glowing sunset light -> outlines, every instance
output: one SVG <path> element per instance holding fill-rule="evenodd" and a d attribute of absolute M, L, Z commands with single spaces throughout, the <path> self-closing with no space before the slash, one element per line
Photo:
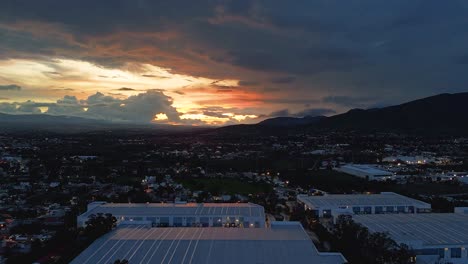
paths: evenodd
<path fill-rule="evenodd" d="M 156 115 L 155 116 L 153 120 L 154 121 L 161 121 L 168 120 L 168 119 L 167 115 L 163 113 L 160 113 Z"/>
<path fill-rule="evenodd" d="M 39 114 L 60 115 L 132 123 L 151 123 L 157 114 L 166 114 L 167 119 L 157 121 L 161 123 L 184 125 L 220 125 L 259 122 L 268 118 L 279 117 L 327 116 L 343 113 L 354 108 L 365 109 L 391 105 L 434 94 L 464 92 L 468 78 L 464 72 L 467 64 L 466 45 L 462 27 L 468 19 L 462 12 L 468 5 L 461 2 L 413 1 L 381 1 L 377 4 L 372 1 L 322 4 L 318 1 L 308 1 L 294 5 L 264 1 L 202 1 L 194 8 L 181 8 L 182 4 L 177 1 L 163 4 L 159 1 L 133 1 L 112 5 L 102 1 L 48 1 L 46 6 L 40 1 L 27 0 L 22 5 L 12 1 L 0 1 L 0 114 Z M 438 23 L 423 23 L 417 19 L 436 16 L 446 24 L 437 28 Z M 400 25 L 402 18 L 416 19 L 410 27 Z M 432 39 L 452 42 L 449 50 L 446 43 Z"/>

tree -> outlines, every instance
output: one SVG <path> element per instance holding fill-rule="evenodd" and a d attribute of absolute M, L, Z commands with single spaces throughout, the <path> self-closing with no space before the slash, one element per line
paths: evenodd
<path fill-rule="evenodd" d="M 339 216 L 335 227 L 334 236 L 331 237 L 333 249 L 343 253 L 350 263 L 369 264 L 386 264 L 390 263 L 399 264 L 406 264 L 411 263 L 413 255 L 410 249 L 405 245 L 399 245 L 389 237 L 387 233 L 380 233 L 378 232 L 372 233 L 366 228 L 354 222 L 350 216 Z"/>
<path fill-rule="evenodd" d="M 105 214 L 100 213 L 96 215 L 94 214 L 90 215 L 88 219 L 85 223 L 86 225 L 84 232 L 86 236 L 94 240 L 95 239 L 107 233 L 113 229 L 116 225 L 117 220 L 113 215 L 109 213 Z"/>

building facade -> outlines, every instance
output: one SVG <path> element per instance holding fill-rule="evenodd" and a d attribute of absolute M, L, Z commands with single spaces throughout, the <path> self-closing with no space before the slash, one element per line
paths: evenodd
<path fill-rule="evenodd" d="M 373 180 L 382 181 L 394 178 L 394 174 L 391 172 L 380 169 L 372 165 L 362 164 L 347 164 L 339 167 L 333 168 L 337 171 L 352 175 L 357 177 L 364 178 L 368 180 Z"/>
<path fill-rule="evenodd" d="M 77 217 L 77 225 L 81 227 L 85 226 L 87 221 L 92 215 L 105 214 L 109 213 L 116 217 L 119 224 L 149 223 L 153 226 L 170 227 L 220 227 L 224 226 L 248 228 L 258 228 L 265 227 L 265 215 L 263 207 L 252 203 L 154 203 L 142 204 L 93 202 L 89 204 L 86 212 Z"/>
<path fill-rule="evenodd" d="M 352 217 L 355 222 L 367 227 L 370 232 L 383 232 L 388 233 L 391 238 L 400 244 L 406 244 L 415 252 L 417 263 L 436 264 L 468 264 L 468 214 L 450 213 L 428 213 L 426 214 L 405 214 L 383 215 L 353 215 Z"/>
<path fill-rule="evenodd" d="M 371 214 L 382 214 L 417 213 L 430 212 L 431 208 L 430 204 L 395 193 L 391 192 L 383 192 L 379 194 L 326 194 L 322 196 L 297 195 L 297 201 L 304 206 L 304 209 L 312 211 L 317 217 L 327 217 L 334 218 L 340 215 Z"/>

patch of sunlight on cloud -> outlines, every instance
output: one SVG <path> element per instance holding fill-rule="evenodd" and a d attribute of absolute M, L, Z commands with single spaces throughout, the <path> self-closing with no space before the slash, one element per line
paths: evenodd
<path fill-rule="evenodd" d="M 66 95 L 75 96 L 79 99 L 85 99 L 89 96 L 99 92 L 122 99 L 154 89 L 158 89 L 172 98 L 172 105 L 181 115 L 181 119 L 191 120 L 201 120 L 209 124 L 218 125 L 235 120 L 240 121 L 258 117 L 254 115 L 243 115 L 227 113 L 222 116 L 215 117 L 202 114 L 194 114 L 193 111 L 202 108 L 205 104 L 200 102 L 220 99 L 220 94 L 216 92 L 216 88 L 208 88 L 215 86 L 237 87 L 240 80 L 222 80 L 179 74 L 175 73 L 170 69 L 147 64 L 128 63 L 120 68 L 105 68 L 86 61 L 58 58 L 48 60 L 42 59 L 16 59 L 0 60 L 0 83 L 15 84 L 25 88 L 9 97 L 8 100 L 24 101 L 29 100 L 40 102 L 53 102 Z M 167 121 L 168 117 L 163 113 L 155 115 L 153 122 Z M 230 93 L 221 99 L 229 100 Z M 46 108 L 40 109 L 42 113 L 47 112 Z M 126 90 L 121 89 L 128 86 Z M 87 111 L 87 107 L 82 110 Z"/>
<path fill-rule="evenodd" d="M 153 120 L 154 121 L 163 121 L 168 120 L 168 116 L 164 113 L 158 113 L 160 114 L 156 114 Z"/>

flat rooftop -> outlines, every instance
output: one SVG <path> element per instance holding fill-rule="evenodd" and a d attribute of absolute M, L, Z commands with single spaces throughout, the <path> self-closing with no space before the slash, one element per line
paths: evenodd
<path fill-rule="evenodd" d="M 264 216 L 264 207 L 250 203 L 170 203 L 105 203 L 90 210 L 81 215 L 82 217 L 86 217 L 92 214 L 103 213 L 110 213 L 114 215 L 147 216 L 172 215 L 170 216 L 185 215 L 201 216 L 206 215 L 220 215 L 233 216 L 240 215 L 248 217 L 260 217 Z"/>
<path fill-rule="evenodd" d="M 350 169 L 357 171 L 364 172 L 368 174 L 375 175 L 393 175 L 392 173 L 376 167 L 372 165 L 362 164 L 347 164 L 342 166 L 341 167 L 341 168 Z"/>
<path fill-rule="evenodd" d="M 322 196 L 318 196 L 298 195 L 296 198 L 305 203 L 310 207 L 317 208 L 348 206 L 406 206 L 411 205 L 416 207 L 431 208 L 430 204 L 411 198 L 391 192 L 384 192 L 386 193 L 374 194 L 329 194 Z"/>
<path fill-rule="evenodd" d="M 97 263 L 112 263 L 118 259 L 127 259 L 131 264 L 144 263 L 217 263 L 237 264 L 242 263 L 263 264 L 286 263 L 304 263 L 325 264 L 346 263 L 341 254 L 331 253 L 321 255 L 316 249 L 309 237 L 298 222 L 291 222 L 277 226 L 273 223 L 271 228 L 152 228 L 144 226 L 122 226 L 98 239 L 70 263 L 76 264 Z"/>
<path fill-rule="evenodd" d="M 423 214 L 397 214 L 375 215 L 354 215 L 353 220 L 368 228 L 372 232 L 388 232 L 391 237 L 396 241 L 402 243 L 420 240 L 424 246 L 462 245 L 468 245 L 468 214 L 444 213 L 425 213 Z"/>

